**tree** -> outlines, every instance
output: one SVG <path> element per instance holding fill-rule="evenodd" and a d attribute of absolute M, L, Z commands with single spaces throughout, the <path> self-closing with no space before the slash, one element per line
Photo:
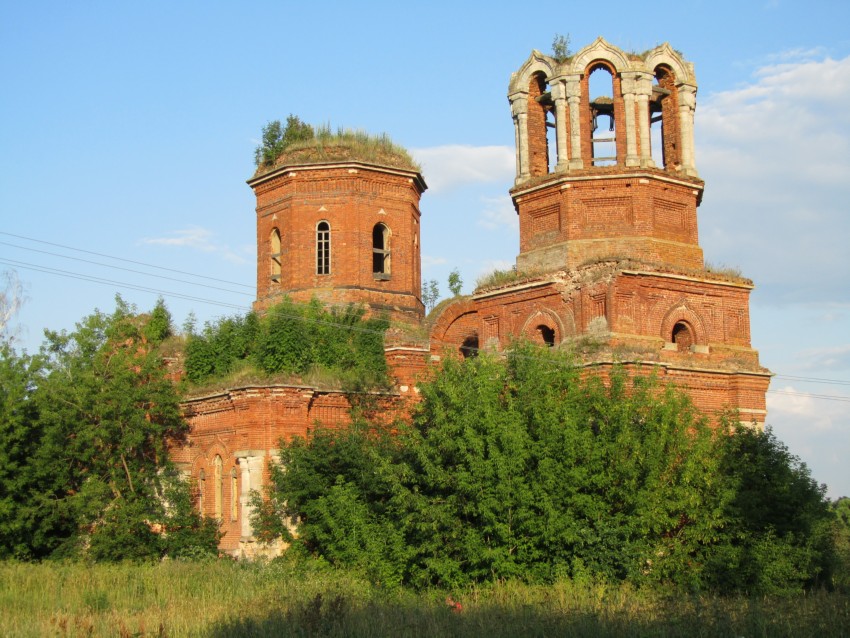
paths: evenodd
<path fill-rule="evenodd" d="M 10 521 L 0 532 L 19 539 L 13 553 L 23 558 L 86 553 L 96 559 L 159 557 L 170 547 L 161 531 L 167 531 L 178 508 L 165 506 L 179 494 L 179 479 L 168 461 L 168 445 L 184 436 L 187 427 L 180 414 L 179 398 L 150 335 L 161 338 L 170 322 L 163 304 L 150 315 L 138 315 L 119 298 L 111 316 L 97 311 L 81 321 L 72 333 L 48 333 L 39 359 L 16 359 L 4 350 L 2 373 L 8 397 L 17 397 L 18 411 L 3 420 L 0 441 L 6 444 L 11 474 L 0 474 L 0 497 Z M 198 533 L 198 544 L 211 550 L 208 525 L 198 517 L 190 525 L 184 517 L 181 529 L 194 528 Z M 30 537 L 21 541 L 17 530 L 24 524 Z M 25 428 L 26 440 L 15 446 Z"/>
<path fill-rule="evenodd" d="M 460 275 L 457 269 L 453 269 L 449 275 L 448 280 L 448 285 L 450 292 L 451 290 L 452 295 L 456 297 L 460 295 L 463 283 Z"/>
<path fill-rule="evenodd" d="M 556 34 L 553 39 L 552 46 L 552 56 L 559 62 L 563 62 L 573 55 L 570 49 L 570 38 L 569 34 L 565 36 L 560 34 Z"/>
<path fill-rule="evenodd" d="M 439 285 L 437 281 L 432 279 L 422 283 L 422 300 L 427 312 L 433 309 L 440 297 Z"/>
<path fill-rule="evenodd" d="M 255 162 L 257 166 L 264 165 L 271 165 L 287 148 L 293 144 L 313 139 L 315 134 L 312 126 L 301 121 L 298 116 L 290 114 L 287 118 L 286 127 L 282 126 L 279 120 L 270 121 L 262 128 L 262 143 L 255 150 Z"/>
<path fill-rule="evenodd" d="M 293 546 L 337 564 L 359 567 L 381 582 L 401 582 L 420 587 L 435 585 L 452 587 L 501 578 L 523 578 L 546 583 L 562 577 L 668 583 L 691 589 L 747 589 L 749 580 L 729 576 L 729 569 L 770 570 L 772 564 L 734 549 L 750 534 L 738 510 L 746 500 L 740 476 L 730 468 L 739 432 L 711 428 L 684 395 L 648 376 L 616 370 L 605 380 L 584 376 L 563 354 L 516 343 L 506 360 L 485 356 L 461 361 L 448 358 L 430 382 L 421 385 L 422 403 L 411 423 L 393 425 L 392 435 L 379 425 L 361 421 L 349 430 L 319 429 L 282 447 L 282 467 L 276 468 L 260 526 L 271 536 L 283 533 L 281 519 L 301 521 Z M 763 555 L 795 548 L 790 538 L 821 524 L 819 493 L 792 469 L 768 437 L 761 441 L 763 455 L 779 462 L 773 475 L 780 486 L 797 483 L 796 496 L 777 509 L 772 534 L 762 534 L 755 548 Z M 809 556 L 816 562 L 827 557 L 829 546 L 812 543 Z M 730 557 L 737 561 L 722 569 L 723 561 Z M 774 581 L 789 577 L 784 570 Z"/>
<path fill-rule="evenodd" d="M 3 273 L 3 277 L 5 284 L 2 290 L 0 290 L 0 337 L 4 337 L 9 321 L 15 316 L 23 302 L 23 287 L 15 272 L 10 270 Z"/>

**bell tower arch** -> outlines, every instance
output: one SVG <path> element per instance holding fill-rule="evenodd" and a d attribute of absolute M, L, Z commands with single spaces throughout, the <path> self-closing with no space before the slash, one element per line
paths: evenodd
<path fill-rule="evenodd" d="M 693 149 L 693 115 L 697 88 L 692 66 L 666 44 L 640 55 L 627 53 L 600 38 L 566 60 L 557 60 L 536 51 L 511 78 L 508 95 L 515 124 L 517 163 L 517 175 L 511 195 L 520 220 L 520 250 L 516 268 L 529 272 L 553 271 L 574 268 L 591 261 L 610 258 L 627 259 L 680 269 L 702 269 L 704 256 L 698 242 L 696 209 L 701 200 L 704 185 L 695 168 Z M 556 149 L 548 148 L 547 129 L 555 127 Z M 554 150 L 556 160 L 544 162 L 550 150 Z M 653 136 L 657 137 L 658 152 L 653 156 Z"/>

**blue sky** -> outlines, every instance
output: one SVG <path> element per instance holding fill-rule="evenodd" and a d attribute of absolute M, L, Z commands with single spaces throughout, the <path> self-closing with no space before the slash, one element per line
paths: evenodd
<path fill-rule="evenodd" d="M 696 162 L 707 187 L 700 215 L 700 239 L 708 262 L 738 267 L 756 283 L 751 306 L 753 343 L 776 376 L 770 388 L 768 423 L 836 497 L 850 492 L 850 258 L 845 247 L 850 236 L 850 4 L 842 1 L 681 1 L 669 6 L 635 2 L 520 4 L 503 2 L 359 3 L 254 2 L 24 3 L 2 0 L 0 10 L 0 271 L 14 270 L 25 287 L 26 300 L 12 328 L 22 348 L 37 350 L 44 329 L 68 329 L 96 307 L 111 310 L 116 291 L 144 310 L 153 306 L 158 293 L 129 289 L 125 284 L 194 298 L 164 294 L 178 325 L 193 310 L 200 322 L 250 306 L 255 278 L 254 200 L 245 182 L 253 170 L 253 151 L 265 122 L 294 114 L 311 123 L 384 132 L 415 152 L 430 188 L 422 198 L 423 277 L 444 283 L 452 267 L 460 269 L 467 293 L 484 271 L 513 264 L 518 248 L 517 220 L 507 195 L 514 176 L 513 127 L 506 95 L 509 77 L 535 48 L 548 53 L 555 33 L 569 34 L 575 51 L 601 35 L 620 48 L 641 51 L 667 41 L 694 63 L 699 87 L 696 121 Z M 122 284 L 81 281 L 80 274 Z"/>

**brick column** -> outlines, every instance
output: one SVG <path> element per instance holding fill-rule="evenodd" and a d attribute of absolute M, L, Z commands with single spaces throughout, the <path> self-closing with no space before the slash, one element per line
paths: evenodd
<path fill-rule="evenodd" d="M 570 119 L 570 135 L 572 152 L 569 161 L 569 167 L 573 169 L 583 169 L 583 161 L 581 155 L 580 101 L 581 95 L 581 89 L 580 74 L 567 76 L 565 81 L 566 97 L 569 105 Z"/>
<path fill-rule="evenodd" d="M 652 92 L 652 76 L 646 73 L 640 73 L 636 75 L 635 84 L 635 90 L 638 109 L 637 121 L 640 143 L 640 165 L 644 167 L 653 167 L 656 165 L 652 157 L 651 140 L 651 126 L 650 119 L 649 102 Z"/>
<path fill-rule="evenodd" d="M 698 176 L 695 164 L 694 145 L 694 113 L 696 105 L 696 86 L 681 83 L 678 87 L 681 146 L 681 168 L 687 175 Z"/>
<path fill-rule="evenodd" d="M 637 73 L 631 72 L 625 72 L 621 74 L 621 90 L 624 102 L 625 120 L 626 150 L 625 165 L 630 167 L 639 166 L 640 160 L 638 153 L 638 140 L 640 134 L 636 125 L 635 118 L 635 113 Z"/>
<path fill-rule="evenodd" d="M 524 181 L 530 176 L 527 123 L 528 96 L 528 92 L 519 92 L 509 96 L 514 121 L 516 150 L 516 182 Z"/>
<path fill-rule="evenodd" d="M 550 82 L 552 96 L 554 100 L 555 106 L 556 141 L 557 147 L 557 164 L 554 170 L 559 171 L 567 170 L 569 166 L 568 138 L 567 119 L 567 104 L 565 83 L 563 78 L 557 78 Z"/>

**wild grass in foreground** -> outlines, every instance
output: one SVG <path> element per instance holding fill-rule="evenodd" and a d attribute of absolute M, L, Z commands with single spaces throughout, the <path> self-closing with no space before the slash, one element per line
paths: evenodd
<path fill-rule="evenodd" d="M 385 591 L 351 574 L 318 567 L 283 563 L 239 564 L 228 561 L 188 562 L 171 561 L 157 564 L 91 565 L 79 563 L 0 563 L 0 636 L 400 636 L 620 636 L 843 636 L 850 625 L 850 595 L 824 592 L 789 598 L 761 598 L 667 595 L 620 586 L 588 585 L 564 581 L 551 586 L 531 586 L 512 582 L 458 592 L 431 591 L 418 594 L 403 590 Z"/>

